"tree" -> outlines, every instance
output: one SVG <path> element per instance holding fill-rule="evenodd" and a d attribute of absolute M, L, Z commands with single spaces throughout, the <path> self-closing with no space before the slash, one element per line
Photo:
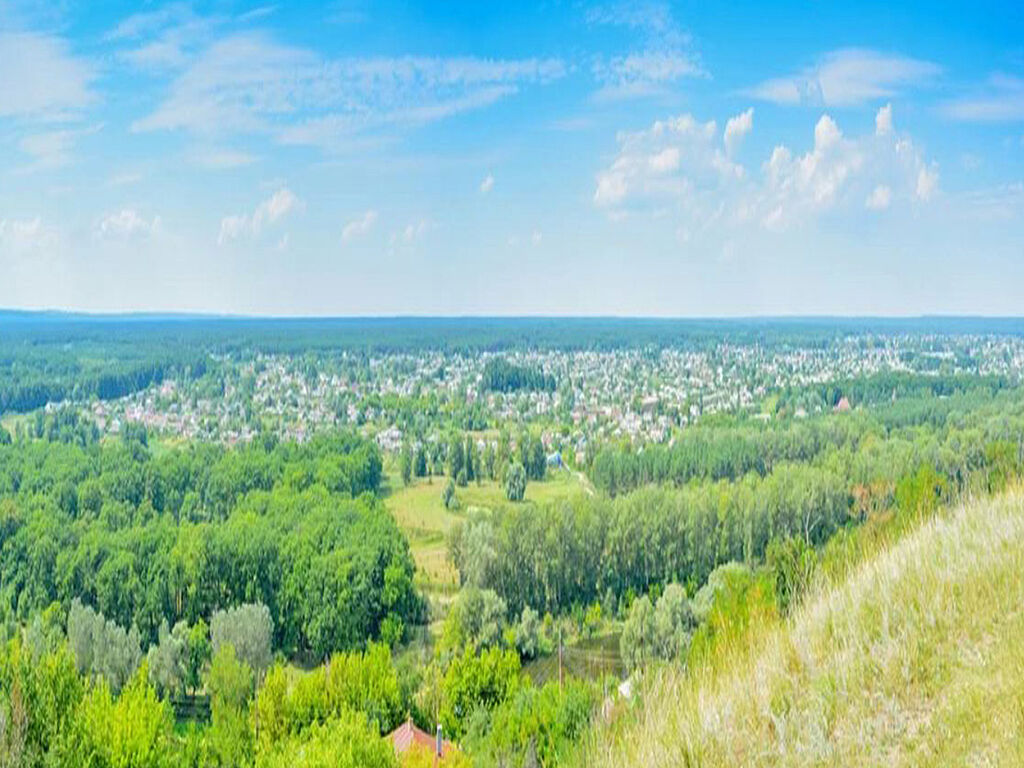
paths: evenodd
<path fill-rule="evenodd" d="M 518 463 L 513 463 L 508 467 L 505 480 L 505 493 L 506 497 L 509 501 L 518 502 L 522 501 L 525 496 L 527 481 L 526 471 L 522 464 Z"/>
<path fill-rule="evenodd" d="M 449 479 L 444 488 L 441 496 L 444 507 L 448 510 L 453 510 L 458 509 L 459 504 L 455 488 L 455 482 L 451 479 Z"/>
<path fill-rule="evenodd" d="M 212 651 L 209 636 L 209 631 L 205 621 L 201 618 L 189 629 L 186 646 L 185 671 L 185 683 L 193 692 L 201 686 L 202 674 L 206 666 L 210 662 Z"/>
<path fill-rule="evenodd" d="M 92 688 L 86 696 L 76 717 L 80 727 L 73 731 L 80 741 L 72 747 L 74 753 L 67 764 L 90 764 L 100 766 L 131 766 L 135 768 L 171 768 L 173 755 L 173 715 L 168 704 L 160 701 L 155 692 L 146 682 L 144 671 L 140 670 L 115 699 L 108 686 L 102 683 Z"/>
<path fill-rule="evenodd" d="M 689 646 L 691 633 L 694 625 L 693 613 L 684 588 L 676 583 L 670 583 L 656 602 L 653 620 L 653 654 L 664 660 L 684 659 Z"/>
<path fill-rule="evenodd" d="M 211 618 L 210 631 L 214 657 L 226 645 L 232 646 L 237 657 L 258 675 L 269 666 L 271 659 L 271 642 L 273 626 L 269 611 L 264 604 L 243 604 L 233 608 L 215 612 Z"/>
<path fill-rule="evenodd" d="M 133 627 L 129 632 L 105 619 L 103 615 L 84 605 L 76 599 L 72 603 L 68 617 L 68 640 L 75 656 L 77 667 L 80 673 L 104 678 L 114 693 L 118 693 L 138 667 L 141 657 L 139 632 Z"/>
<path fill-rule="evenodd" d="M 473 649 L 498 646 L 502 644 L 506 625 L 507 608 L 505 603 L 493 590 L 482 590 L 472 587 L 468 587 L 461 590 L 452 604 L 443 626 L 440 647 L 443 651 L 459 653 L 465 647 Z"/>
<path fill-rule="evenodd" d="M 461 737 L 470 718 L 478 708 L 490 712 L 517 689 L 521 681 L 519 657 L 514 651 L 490 647 L 477 655 L 468 647 L 462 654 L 454 658 L 445 675 L 444 682 L 444 702 L 441 712 L 441 720 L 446 732 L 456 739 Z"/>
<path fill-rule="evenodd" d="M 179 691 L 184 687 L 187 674 L 187 653 L 188 627 L 183 621 L 176 624 L 172 633 L 169 629 L 165 620 L 160 625 L 158 643 L 150 647 L 147 656 L 147 663 L 150 680 L 156 688 L 158 692 L 166 696 Z"/>
<path fill-rule="evenodd" d="M 343 710 L 323 723 L 314 723 L 300 733 L 291 734 L 260 753 L 257 761 L 260 768 L 395 768 L 397 761 L 393 747 L 390 742 L 381 738 L 374 727 L 362 713 Z"/>
<path fill-rule="evenodd" d="M 628 669 L 633 670 L 644 667 L 653 655 L 653 645 L 655 637 L 655 612 L 649 598 L 645 595 L 634 600 L 620 638 L 620 654 Z"/>
<path fill-rule="evenodd" d="M 254 750 L 253 735 L 249 726 L 248 701 L 253 692 L 254 675 L 250 666 L 236 656 L 234 647 L 229 643 L 223 643 L 214 654 L 207 676 L 207 686 L 211 699 L 211 723 L 206 735 L 205 764 L 225 768 L 252 764 Z"/>
<path fill-rule="evenodd" d="M 541 624 L 538 613 L 528 606 L 525 606 L 515 629 L 515 645 L 521 657 L 525 659 L 532 659 L 539 653 Z"/>
<path fill-rule="evenodd" d="M 456 563 L 463 584 L 484 587 L 490 582 L 490 572 L 493 567 L 496 555 L 494 547 L 494 532 L 489 520 L 477 520 L 464 526 Z"/>
<path fill-rule="evenodd" d="M 766 563 L 775 575 L 775 583 L 776 597 L 780 611 L 786 611 L 799 600 L 810 585 L 817 567 L 817 556 L 815 550 L 801 537 L 791 536 L 784 539 L 774 538 L 770 541 L 765 555 Z"/>
<path fill-rule="evenodd" d="M 458 437 L 453 437 L 449 444 L 449 453 L 448 457 L 449 465 L 449 476 L 453 479 L 457 478 L 459 474 L 465 467 L 465 463 L 464 448 L 462 439 Z"/>
<path fill-rule="evenodd" d="M 412 463 L 411 449 L 406 443 L 402 449 L 399 459 L 400 473 L 403 485 L 407 486 L 411 483 L 412 475 Z"/>

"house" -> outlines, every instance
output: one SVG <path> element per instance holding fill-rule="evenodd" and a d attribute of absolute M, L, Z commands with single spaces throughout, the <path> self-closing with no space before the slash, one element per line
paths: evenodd
<path fill-rule="evenodd" d="M 436 737 L 418 728 L 409 717 L 404 723 L 389 734 L 388 739 L 392 742 L 396 755 L 401 755 L 412 749 L 421 749 L 430 750 L 435 757 L 435 764 L 444 762 L 445 758 L 451 755 L 459 749 L 449 740 L 443 739 L 441 725 L 437 726 L 437 733 Z"/>

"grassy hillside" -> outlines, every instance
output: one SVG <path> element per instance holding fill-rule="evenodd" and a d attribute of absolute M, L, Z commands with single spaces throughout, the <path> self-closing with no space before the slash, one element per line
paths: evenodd
<path fill-rule="evenodd" d="M 644 708 L 633 717 L 599 730 L 579 762 L 595 766 L 876 765 L 1024 765 L 1024 493 L 1016 491 L 998 499 L 971 503 L 933 518 L 859 565 L 840 584 L 820 587 L 788 620 L 763 629 L 749 647 L 733 649 L 721 664 L 690 676 L 668 670 L 652 680 Z"/>

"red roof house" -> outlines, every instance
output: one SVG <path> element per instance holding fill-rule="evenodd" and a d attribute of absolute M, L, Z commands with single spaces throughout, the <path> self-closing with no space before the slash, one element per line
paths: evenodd
<path fill-rule="evenodd" d="M 400 755 L 415 747 L 425 748 L 440 758 L 437 762 L 443 762 L 445 758 L 458 749 L 451 741 L 442 738 L 438 749 L 438 738 L 417 727 L 409 717 L 406 722 L 391 732 L 388 737 L 392 742 L 396 755 Z"/>

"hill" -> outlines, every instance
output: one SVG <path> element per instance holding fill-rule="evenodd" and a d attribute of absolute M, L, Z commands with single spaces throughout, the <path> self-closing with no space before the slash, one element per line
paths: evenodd
<path fill-rule="evenodd" d="M 592 766 L 880 765 L 1024 765 L 1024 545 L 1024 493 L 1016 491 L 996 499 L 968 503 L 932 519 L 859 565 L 840 583 L 821 587 L 786 620 L 764 629 L 747 648 L 734 650 L 728 659 L 690 676 L 670 669 L 652 678 L 643 709 L 624 723 L 601 729 L 586 749 L 583 762 Z"/>

